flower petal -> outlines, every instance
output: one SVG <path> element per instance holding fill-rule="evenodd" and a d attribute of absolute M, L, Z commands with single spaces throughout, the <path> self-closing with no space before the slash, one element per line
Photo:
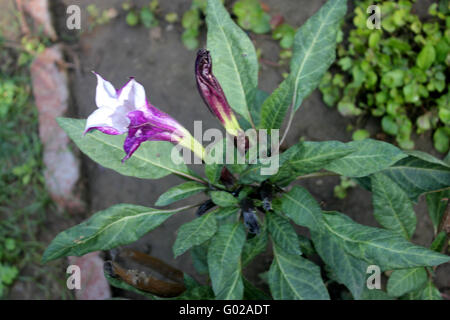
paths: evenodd
<path fill-rule="evenodd" d="M 130 110 L 128 111 L 143 109 L 147 106 L 145 89 L 142 85 L 134 80 L 132 77 L 131 79 L 123 88 L 118 91 L 118 100 L 119 104 L 123 106 Z"/>
<path fill-rule="evenodd" d="M 180 139 L 172 133 L 172 130 L 166 130 L 165 128 L 161 128 L 153 126 L 150 120 L 143 111 L 138 110 L 128 113 L 128 117 L 130 121 L 130 124 L 128 130 L 128 135 L 124 143 L 124 150 L 127 155 L 122 161 L 124 161 L 131 157 L 132 154 L 136 151 L 140 144 L 146 141 L 164 141 L 175 142 Z"/>
<path fill-rule="evenodd" d="M 107 134 L 116 135 L 125 133 L 128 129 L 129 120 L 123 112 L 119 112 L 122 108 L 115 109 L 117 110 L 103 107 L 98 109 L 91 114 L 87 119 L 85 130 L 85 133 L 95 129 Z"/>
<path fill-rule="evenodd" d="M 97 108 L 110 108 L 115 109 L 118 105 L 117 94 L 115 89 L 113 85 L 109 82 L 105 80 L 98 74 L 94 72 L 97 77 L 96 97 L 95 97 Z"/>

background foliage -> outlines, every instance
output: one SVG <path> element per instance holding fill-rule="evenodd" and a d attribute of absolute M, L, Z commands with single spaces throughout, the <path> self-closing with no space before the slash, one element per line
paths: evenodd
<path fill-rule="evenodd" d="M 341 38 L 337 50 L 338 58 L 331 71 L 326 73 L 320 86 L 324 101 L 330 106 L 337 106 L 338 111 L 344 116 L 371 116 L 380 118 L 382 130 L 387 134 L 394 137 L 399 146 L 405 149 L 414 149 L 413 133 L 420 134 L 431 131 L 436 150 L 442 153 L 449 151 L 450 139 L 450 92 L 448 83 L 450 60 L 450 5 L 448 1 L 438 1 L 429 7 L 429 16 L 421 19 L 412 10 L 413 1 L 401 0 L 397 1 L 357 1 L 354 11 L 351 17 L 353 24 L 345 41 Z M 367 16 L 366 9 L 373 4 L 379 5 L 381 10 L 381 29 L 368 29 L 367 24 Z M 357 140 L 361 135 L 366 136 L 368 133 L 360 130 L 353 135 Z"/>

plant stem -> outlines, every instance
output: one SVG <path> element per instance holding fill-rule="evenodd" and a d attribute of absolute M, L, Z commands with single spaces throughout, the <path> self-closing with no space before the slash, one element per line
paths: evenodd
<path fill-rule="evenodd" d="M 191 175 L 182 173 L 181 172 L 177 172 L 173 174 L 177 175 L 181 177 L 184 177 L 189 179 L 200 183 L 206 185 L 208 185 L 208 183 L 204 180 L 200 178 L 195 177 Z"/>
<path fill-rule="evenodd" d="M 450 190 L 450 187 L 446 187 L 441 189 L 440 189 L 427 192 L 423 193 L 426 194 L 435 193 L 443 191 Z"/>
<path fill-rule="evenodd" d="M 315 178 L 329 176 L 340 176 L 339 174 L 332 172 L 327 171 L 323 172 L 318 172 L 301 176 L 296 179 L 297 180 L 299 180 L 311 178 Z"/>

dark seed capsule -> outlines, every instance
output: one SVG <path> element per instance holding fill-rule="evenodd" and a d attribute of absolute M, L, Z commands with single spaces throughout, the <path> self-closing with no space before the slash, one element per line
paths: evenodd
<path fill-rule="evenodd" d="M 250 233 L 255 234 L 259 234 L 260 230 L 260 229 L 255 212 L 253 211 L 254 212 L 248 211 L 250 212 L 243 212 L 244 222 L 245 225 Z"/>
<path fill-rule="evenodd" d="M 207 211 L 216 206 L 212 201 L 213 200 L 208 200 L 198 207 L 197 212 L 196 211 L 197 216 L 201 216 L 207 212 Z"/>
<path fill-rule="evenodd" d="M 264 210 L 268 211 L 272 209 L 272 204 L 271 204 L 273 196 L 273 188 L 271 184 L 266 182 L 264 182 L 261 186 L 259 192 L 260 192 L 260 196 L 263 203 L 262 204 Z"/>
<path fill-rule="evenodd" d="M 260 232 L 260 228 L 258 222 L 256 214 L 255 215 L 256 211 L 253 202 L 251 199 L 245 198 L 247 199 L 242 200 L 241 203 L 242 215 L 244 220 L 244 224 L 250 233 L 254 234 L 258 234 Z"/>
<path fill-rule="evenodd" d="M 228 188 L 232 187 L 234 184 L 236 179 L 235 178 L 228 169 L 224 166 L 222 169 L 220 178 L 220 182 L 221 182 Z"/>

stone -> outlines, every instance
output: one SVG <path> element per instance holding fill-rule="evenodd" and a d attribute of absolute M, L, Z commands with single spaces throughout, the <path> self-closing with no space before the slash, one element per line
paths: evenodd
<path fill-rule="evenodd" d="M 18 1 L 16 0 L 17 3 L 23 7 L 24 11 L 32 17 L 37 28 L 42 27 L 44 34 L 54 41 L 58 39 L 54 28 L 52 22 L 51 14 L 50 13 L 48 4 L 48 0 L 22 0 Z"/>
<path fill-rule="evenodd" d="M 36 57 L 30 68 L 34 98 L 39 114 L 39 132 L 40 138 L 43 144 L 43 158 L 45 166 L 44 175 L 47 189 L 52 199 L 57 203 L 60 208 L 72 211 L 82 211 L 84 207 L 77 184 L 80 177 L 80 165 L 79 160 L 73 153 L 69 147 L 70 140 L 65 133 L 58 125 L 55 119 L 65 115 L 68 110 L 68 101 L 69 97 L 67 72 L 61 66 L 64 64 L 61 49 L 57 44 L 55 46 L 48 48 Z"/>
<path fill-rule="evenodd" d="M 104 261 L 100 256 L 100 251 L 92 252 L 80 257 L 70 256 L 68 259 L 70 265 L 77 265 L 80 269 L 81 289 L 75 289 L 75 296 L 77 300 L 105 300 L 111 298 L 111 290 L 108 282 L 104 275 L 103 266 Z"/>

